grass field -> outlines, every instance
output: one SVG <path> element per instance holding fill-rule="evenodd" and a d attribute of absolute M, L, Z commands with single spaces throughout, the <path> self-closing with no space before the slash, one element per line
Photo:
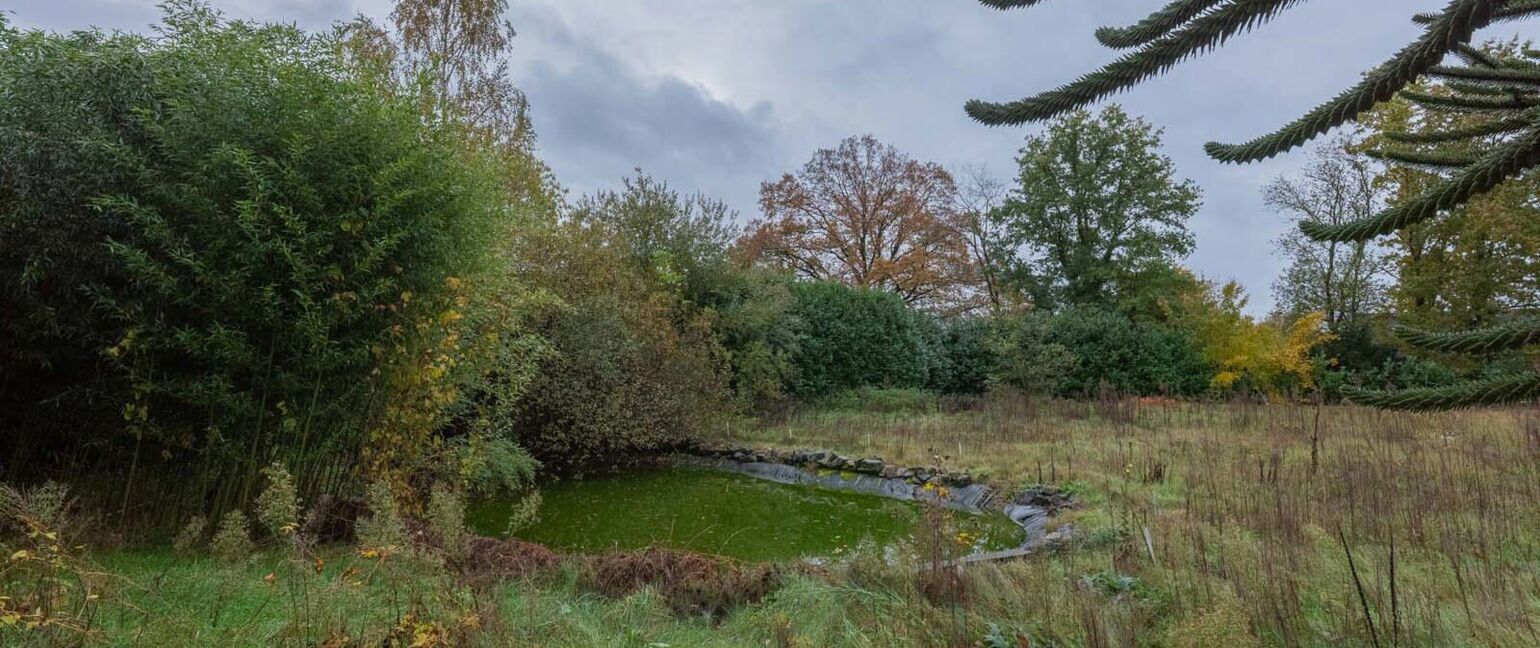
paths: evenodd
<path fill-rule="evenodd" d="M 625 582 L 652 587 L 617 586 L 616 567 L 602 559 L 574 560 L 512 580 L 470 582 L 431 557 L 382 561 L 339 546 L 301 560 L 275 547 L 233 566 L 164 549 L 97 551 L 59 563 L 60 582 L 89 582 L 96 597 L 88 605 L 66 590 L 56 600 L 75 617 L 45 633 L 0 628 L 0 642 L 162 645 L 871 646 L 1540 646 L 1540 419 L 1536 411 L 1514 410 L 1428 415 L 1387 414 L 1358 408 L 1244 404 L 1183 404 L 1160 401 L 1042 402 L 1004 398 L 964 404 L 858 402 L 804 411 L 771 423 L 722 429 L 722 441 L 780 448 L 815 447 L 907 464 L 966 469 L 1003 488 L 1048 482 L 1072 492 L 1079 506 L 1054 520 L 1074 527 L 1073 542 L 1055 552 L 1007 563 L 972 566 L 940 588 L 920 549 L 885 560 L 872 550 L 834 567 L 784 570 L 768 591 L 753 591 L 750 566 L 721 563 L 731 577 L 674 562 L 625 562 Z M 36 588 L 13 565 L 8 585 L 13 602 Z"/>

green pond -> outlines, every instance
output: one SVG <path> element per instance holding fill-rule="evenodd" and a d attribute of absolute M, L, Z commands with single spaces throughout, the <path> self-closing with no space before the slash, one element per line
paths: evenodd
<path fill-rule="evenodd" d="M 838 556 L 865 541 L 882 547 L 908 538 L 917 529 L 921 514 L 917 503 L 846 491 L 779 483 L 726 472 L 695 468 L 671 468 L 576 480 L 565 480 L 543 487 L 539 522 L 518 531 L 515 536 L 558 549 L 583 552 L 663 546 L 759 561 Z M 975 552 L 1018 547 L 1025 533 L 1005 516 L 950 512 L 956 531 L 968 534 L 953 540 L 970 544 Z M 484 501 L 471 507 L 470 524 L 481 535 L 505 536 L 513 501 Z"/>

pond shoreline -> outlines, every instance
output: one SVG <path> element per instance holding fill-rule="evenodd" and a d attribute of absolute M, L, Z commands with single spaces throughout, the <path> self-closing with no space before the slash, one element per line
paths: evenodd
<path fill-rule="evenodd" d="M 1012 497 L 1002 498 L 996 489 L 975 480 L 971 474 L 930 467 L 901 467 L 876 457 L 854 459 L 823 450 L 809 449 L 786 451 L 700 445 L 682 449 L 669 460 L 674 465 L 724 471 L 779 483 L 805 485 L 856 492 L 905 501 L 931 502 L 950 509 L 980 514 L 1001 513 L 1024 530 L 1024 542 L 1016 548 L 979 557 L 986 560 L 1019 557 L 1040 549 L 1059 545 L 1069 539 L 1072 529 L 1067 525 L 1050 532 L 1046 529 L 1050 518 L 1060 510 L 1075 506 L 1068 495 L 1051 486 L 1039 485 L 1029 487 Z"/>

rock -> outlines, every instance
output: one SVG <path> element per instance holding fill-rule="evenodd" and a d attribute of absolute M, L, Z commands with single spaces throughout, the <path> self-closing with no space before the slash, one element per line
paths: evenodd
<path fill-rule="evenodd" d="M 855 461 L 853 466 L 855 471 L 866 474 L 879 475 L 883 473 L 885 465 L 881 459 L 868 457 Z"/>
<path fill-rule="evenodd" d="M 912 471 L 914 478 L 920 483 L 926 483 L 931 481 L 934 475 L 930 470 L 923 468 L 914 468 Z"/>
<path fill-rule="evenodd" d="M 950 473 L 944 477 L 943 482 L 953 487 L 966 487 L 973 484 L 973 478 L 967 473 Z"/>
<path fill-rule="evenodd" d="M 836 454 L 826 453 L 815 462 L 822 468 L 836 470 L 844 468 L 848 460 L 845 458 Z"/>
<path fill-rule="evenodd" d="M 1046 485 L 1037 485 L 1028 488 L 1014 498 L 1012 503 L 1017 505 L 1038 507 L 1050 514 L 1054 513 L 1062 509 L 1072 507 L 1073 503 L 1072 499 L 1058 488 Z"/>

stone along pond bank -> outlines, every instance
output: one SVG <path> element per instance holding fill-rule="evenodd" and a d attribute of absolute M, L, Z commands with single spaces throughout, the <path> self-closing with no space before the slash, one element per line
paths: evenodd
<path fill-rule="evenodd" d="M 681 449 L 675 460 L 676 464 L 726 471 L 781 483 L 807 485 L 877 495 L 898 500 L 932 502 L 947 508 L 974 513 L 1002 513 L 1026 531 L 1022 545 L 1015 548 L 978 554 L 965 558 L 962 563 L 1015 557 L 1060 544 L 1069 538 L 1072 530 L 1067 524 L 1051 532 L 1047 530 L 1048 521 L 1056 513 L 1075 504 L 1067 494 L 1052 486 L 1034 485 L 1014 494 L 1005 495 L 966 472 L 950 471 L 936 467 L 907 467 L 889 463 L 878 457 L 854 458 L 819 449 L 779 450 L 701 444 Z"/>

